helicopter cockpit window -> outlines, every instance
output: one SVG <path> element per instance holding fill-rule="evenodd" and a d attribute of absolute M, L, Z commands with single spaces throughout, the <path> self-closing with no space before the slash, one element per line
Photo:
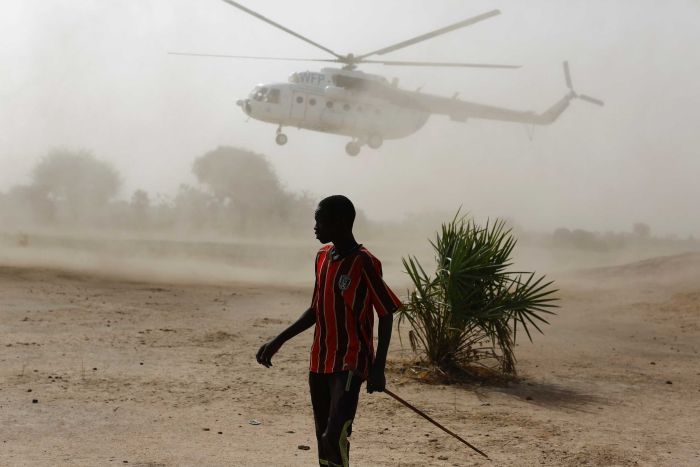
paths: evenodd
<path fill-rule="evenodd" d="M 256 87 L 253 91 L 253 99 L 257 101 L 262 101 L 267 93 L 268 92 L 268 88 L 264 87 Z"/>
<path fill-rule="evenodd" d="M 274 88 L 269 90 L 266 97 L 266 102 L 270 103 L 275 104 L 279 103 L 280 97 L 280 90 Z"/>

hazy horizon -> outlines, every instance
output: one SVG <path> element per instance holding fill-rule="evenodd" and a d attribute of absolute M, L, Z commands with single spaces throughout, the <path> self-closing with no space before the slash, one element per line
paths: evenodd
<path fill-rule="evenodd" d="M 345 137 L 288 128 L 289 144 L 279 148 L 274 142 L 275 126 L 248 119 L 234 103 L 258 83 L 283 81 L 294 71 L 321 68 L 313 63 L 267 62 L 171 56 L 169 51 L 324 58 L 321 52 L 217 0 L 195 2 L 158 0 L 105 3 L 83 0 L 9 1 L 0 20 L 0 102 L 0 192 L 29 181 L 30 170 L 52 148 L 86 149 L 112 164 L 124 178 L 120 198 L 128 199 L 135 189 L 172 195 L 181 183 L 196 184 L 190 169 L 195 158 L 221 145 L 237 146 L 266 155 L 287 189 L 322 196 L 337 192 L 347 194 L 372 219 L 399 219 L 406 214 L 463 208 L 479 216 L 508 217 L 530 230 L 549 231 L 559 227 L 628 231 L 634 222 L 646 222 L 656 234 L 700 235 L 700 216 L 694 215 L 700 194 L 700 135 L 696 129 L 700 90 L 700 59 L 690 48 L 700 41 L 700 3 L 679 0 L 663 10 L 658 2 L 458 2 L 395 1 L 331 3 L 308 0 L 293 4 L 277 1 L 241 2 L 341 53 L 364 53 L 498 7 L 503 15 L 390 55 L 392 59 L 462 61 L 521 64 L 521 70 L 435 70 L 362 66 L 363 71 L 399 78 L 401 87 L 447 96 L 459 91 L 461 99 L 525 110 L 543 111 L 566 92 L 560 62 L 569 60 L 576 90 L 605 100 L 603 109 L 577 100 L 553 126 L 535 128 L 532 141 L 524 125 L 474 120 L 461 124 L 435 115 L 421 131 L 403 140 L 389 141 L 378 151 L 365 150 L 355 159 L 344 154 Z"/>

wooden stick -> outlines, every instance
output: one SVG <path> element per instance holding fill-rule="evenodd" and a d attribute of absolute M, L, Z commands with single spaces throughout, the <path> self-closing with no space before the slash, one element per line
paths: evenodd
<path fill-rule="evenodd" d="M 385 388 L 383 392 L 384 392 L 402 404 L 430 422 L 445 432 L 449 434 L 460 441 L 467 446 L 483 456 L 488 459 L 490 458 L 483 452 L 450 430 L 446 428 L 442 425 L 420 410 L 410 404 L 389 390 Z"/>

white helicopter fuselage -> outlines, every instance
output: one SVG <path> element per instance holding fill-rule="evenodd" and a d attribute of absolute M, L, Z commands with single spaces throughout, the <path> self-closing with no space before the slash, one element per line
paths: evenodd
<path fill-rule="evenodd" d="M 431 114 L 418 109 L 401 106 L 384 99 L 353 90 L 337 86 L 333 83 L 333 76 L 340 74 L 361 79 L 367 79 L 389 85 L 382 77 L 355 71 L 325 68 L 320 73 L 310 71 L 292 74 L 287 83 L 260 84 L 254 88 L 247 99 L 238 101 L 244 112 L 252 118 L 274 124 L 348 136 L 363 141 L 373 140 L 377 144 L 386 139 L 403 138 L 418 131 L 426 122 Z"/>
<path fill-rule="evenodd" d="M 434 114 L 444 115 L 457 122 L 464 122 L 471 118 L 516 122 L 528 124 L 547 125 L 555 121 L 566 109 L 573 98 L 578 98 L 603 106 L 603 101 L 575 92 L 572 87 L 568 66 L 565 62 L 564 69 L 569 92 L 543 112 L 521 111 L 464 101 L 454 97 L 446 97 L 399 89 L 396 82 L 389 83 L 384 77 L 348 69 L 325 68 L 318 72 L 306 71 L 292 74 L 287 83 L 262 84 L 255 87 L 248 98 L 237 102 L 247 115 L 258 120 L 278 125 L 276 142 L 281 145 L 287 143 L 287 136 L 281 131 L 284 126 L 294 127 L 341 135 L 350 136 L 353 140 L 346 145 L 346 152 L 351 155 L 357 155 L 364 144 L 375 150 L 383 145 L 384 140 L 401 138 L 411 135 L 423 127 L 430 116 Z"/>

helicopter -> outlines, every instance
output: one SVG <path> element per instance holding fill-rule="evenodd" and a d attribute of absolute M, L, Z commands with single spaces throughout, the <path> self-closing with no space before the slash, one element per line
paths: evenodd
<path fill-rule="evenodd" d="M 246 99 L 239 99 L 236 103 L 249 118 L 277 125 L 275 142 L 282 146 L 289 140 L 282 128 L 293 127 L 351 137 L 345 148 L 347 155 L 356 156 L 364 145 L 378 150 L 386 140 L 404 138 L 420 130 L 432 114 L 445 115 L 456 122 L 465 122 L 469 119 L 484 119 L 540 125 L 552 124 L 567 109 L 571 101 L 577 98 L 600 106 L 604 105 L 603 101 L 574 91 L 568 63 L 563 64 L 567 93 L 544 112 L 522 111 L 459 100 L 456 95 L 446 97 L 398 88 L 398 79 L 389 80 L 381 75 L 366 73 L 356 68 L 361 64 L 379 64 L 389 66 L 516 69 L 521 67 L 514 65 L 484 64 L 474 63 L 379 60 L 368 57 L 380 56 L 479 22 L 501 14 L 500 10 L 494 10 L 365 54 L 340 54 L 232 0 L 221 0 L 226 3 L 295 37 L 329 54 L 334 57 L 316 59 L 170 52 L 175 55 L 236 58 L 243 59 L 338 63 L 342 68 L 327 67 L 317 71 L 292 72 L 287 81 L 256 85 Z"/>

